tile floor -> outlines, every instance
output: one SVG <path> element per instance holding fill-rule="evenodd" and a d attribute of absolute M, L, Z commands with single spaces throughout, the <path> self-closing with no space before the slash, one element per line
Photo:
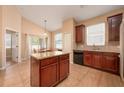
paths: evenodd
<path fill-rule="evenodd" d="M 71 64 L 70 67 L 70 73 L 68 77 L 55 87 L 122 87 L 124 86 L 124 82 L 122 82 L 119 76 L 109 73 L 101 71 L 91 68 L 87 67 L 74 64 Z M 0 71 L 0 86 L 2 87 L 6 86 L 7 87 L 30 87 L 30 62 L 28 61 L 26 61 L 21 63 L 15 64 L 13 65 L 8 67 L 6 70 L 2 71 Z"/>

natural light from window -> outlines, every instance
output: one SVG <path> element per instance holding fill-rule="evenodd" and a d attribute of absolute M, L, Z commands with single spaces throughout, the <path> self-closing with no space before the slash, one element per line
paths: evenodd
<path fill-rule="evenodd" d="M 62 33 L 57 33 L 55 36 L 55 48 L 58 49 L 62 49 Z"/>
<path fill-rule="evenodd" d="M 101 46 L 105 45 L 105 23 L 100 23 L 98 24 L 89 26 L 85 29 L 87 30 L 86 33 L 87 31 L 86 35 L 87 39 L 86 38 L 87 42 L 87 45 L 91 45 L 89 46 L 96 45 L 94 46 L 98 45 L 96 46 Z"/>
<path fill-rule="evenodd" d="M 7 33 L 6 34 L 6 48 L 11 48 L 11 34 Z"/>

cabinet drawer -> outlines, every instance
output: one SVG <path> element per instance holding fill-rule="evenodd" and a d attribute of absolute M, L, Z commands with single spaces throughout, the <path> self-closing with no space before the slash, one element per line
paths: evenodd
<path fill-rule="evenodd" d="M 69 59 L 69 54 L 64 55 L 60 56 L 60 61 L 66 60 Z"/>
<path fill-rule="evenodd" d="M 118 57 L 119 53 L 106 52 L 106 54 L 104 51 L 103 56 L 107 56 Z"/>
<path fill-rule="evenodd" d="M 42 60 L 41 60 L 40 64 L 41 62 L 41 66 L 45 66 L 50 64 L 58 62 L 58 57 L 52 57 L 54 58 L 50 58 Z"/>

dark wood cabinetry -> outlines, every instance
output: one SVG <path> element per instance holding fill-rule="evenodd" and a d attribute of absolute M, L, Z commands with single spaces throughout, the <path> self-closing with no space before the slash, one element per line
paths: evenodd
<path fill-rule="evenodd" d="M 90 66 L 96 68 L 107 71 L 117 74 L 119 74 L 119 59 L 118 55 L 120 54 L 116 53 L 113 53 L 109 52 L 111 53 L 105 52 L 100 52 L 88 51 L 84 51 L 84 65 Z"/>
<path fill-rule="evenodd" d="M 76 40 L 76 43 L 83 43 L 83 33 L 85 29 L 85 26 L 83 25 L 78 25 L 80 26 L 76 26 L 75 28 L 75 32 L 76 38 L 75 36 Z"/>
<path fill-rule="evenodd" d="M 40 74 L 39 75 L 40 72 L 40 62 L 38 62 L 38 60 L 33 59 L 35 58 L 31 58 L 31 62 L 30 71 L 30 80 L 31 86 L 36 86 L 36 87 L 40 86 L 40 78 L 39 80 Z"/>
<path fill-rule="evenodd" d="M 84 64 L 90 66 L 94 65 L 92 63 L 92 54 L 89 52 L 84 52 Z"/>
<path fill-rule="evenodd" d="M 102 64 L 103 69 L 110 71 L 110 72 L 119 73 L 119 61 L 118 54 L 109 53 L 105 53 L 104 52 L 103 57 L 102 61 L 103 59 Z"/>
<path fill-rule="evenodd" d="M 116 14 L 118 15 L 111 16 L 107 18 L 108 22 L 109 38 L 109 41 L 119 41 L 120 37 L 120 25 L 122 21 L 122 13 L 120 14 Z"/>
<path fill-rule="evenodd" d="M 92 54 L 93 58 L 93 67 L 100 68 L 101 68 L 102 58 L 102 54 L 98 52 L 99 53 L 96 53 Z"/>
<path fill-rule="evenodd" d="M 60 80 L 62 80 L 68 76 L 69 72 L 69 55 L 62 55 L 64 56 L 60 56 L 60 64 L 59 62 L 60 66 L 59 65 L 60 68 Z"/>
<path fill-rule="evenodd" d="M 40 81 L 41 82 L 41 86 L 44 87 L 49 86 L 53 86 L 58 83 L 58 75 L 59 77 L 58 72 L 58 62 L 56 63 L 54 63 L 47 66 L 41 67 L 41 72 L 40 70 L 41 74 Z"/>
<path fill-rule="evenodd" d="M 31 86 L 36 86 L 34 87 L 38 86 L 45 87 L 54 86 L 67 77 L 69 73 L 69 54 L 64 54 L 66 55 L 62 55 L 54 57 L 44 59 L 38 60 L 33 57 L 31 57 Z"/>

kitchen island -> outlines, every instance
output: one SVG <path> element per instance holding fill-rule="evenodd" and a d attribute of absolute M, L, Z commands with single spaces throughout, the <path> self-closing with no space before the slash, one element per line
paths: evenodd
<path fill-rule="evenodd" d="M 67 53 L 59 51 L 51 51 L 51 52 L 35 53 L 31 55 L 30 70 L 31 77 L 30 75 L 31 86 L 36 87 L 48 87 L 57 85 L 59 83 L 66 78 L 69 74 L 69 53 Z"/>

